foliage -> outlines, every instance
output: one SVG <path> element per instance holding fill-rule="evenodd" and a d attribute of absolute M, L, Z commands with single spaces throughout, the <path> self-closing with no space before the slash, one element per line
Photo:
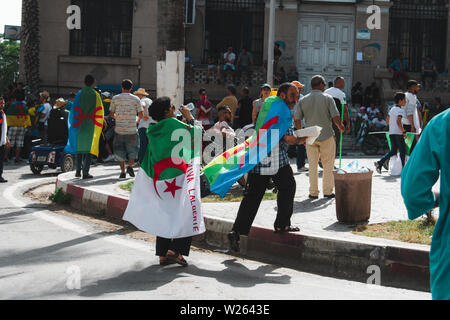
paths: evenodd
<path fill-rule="evenodd" d="M 59 188 L 48 198 L 53 202 L 59 204 L 69 204 L 71 200 L 71 195 L 66 193 L 61 189 L 63 188 Z"/>
<path fill-rule="evenodd" d="M 8 88 L 8 86 L 14 82 L 16 76 L 19 71 L 20 50 L 20 46 L 19 42 L 10 40 L 6 40 L 2 41 L 4 35 L 0 35 L 1 40 L 0 41 L 0 94 L 3 94 L 4 90 Z"/>

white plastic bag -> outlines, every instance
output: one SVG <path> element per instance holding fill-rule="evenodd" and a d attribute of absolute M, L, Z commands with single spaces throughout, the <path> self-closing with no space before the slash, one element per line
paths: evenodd
<path fill-rule="evenodd" d="M 390 175 L 393 176 L 400 176 L 403 168 L 402 169 L 402 164 L 400 156 L 400 154 L 397 154 L 397 155 L 390 158 L 389 166 L 390 170 Z M 409 157 L 407 156 L 405 156 L 405 164 Z"/>

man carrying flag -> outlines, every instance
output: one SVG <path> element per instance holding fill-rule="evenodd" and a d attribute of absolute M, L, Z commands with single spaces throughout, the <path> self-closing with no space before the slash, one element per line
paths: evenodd
<path fill-rule="evenodd" d="M 299 231 L 298 227 L 291 227 L 290 223 L 290 219 L 293 212 L 293 204 L 296 188 L 296 183 L 294 178 L 292 169 L 289 163 L 288 150 L 288 145 L 296 145 L 306 143 L 306 138 L 298 138 L 294 136 L 293 129 L 293 122 L 290 110 L 295 104 L 298 93 L 296 86 L 290 83 L 285 83 L 280 86 L 277 96 L 266 99 L 257 120 L 256 128 L 258 132 L 262 129 L 261 125 L 269 123 L 273 120 L 288 123 L 287 130 L 278 130 L 278 144 L 273 147 L 270 154 L 259 162 L 249 173 L 248 178 L 248 190 L 241 203 L 236 220 L 231 231 L 228 235 L 231 250 L 239 252 L 239 247 L 240 235 L 248 235 L 249 232 L 262 200 L 271 177 L 278 190 L 277 199 L 278 210 L 276 219 L 274 225 L 275 233 L 279 233 L 295 231 Z M 275 109 L 280 106 L 279 112 L 273 117 L 269 117 L 270 109 Z M 260 139 L 257 143 L 258 148 L 262 144 L 269 143 Z M 276 133 L 271 132 L 272 135 Z"/>
<path fill-rule="evenodd" d="M 200 175 L 201 128 L 185 124 L 175 118 L 175 108 L 167 97 L 157 98 L 153 103 L 149 111 L 149 115 L 156 122 L 149 125 L 147 136 L 149 141 L 147 150 L 137 175 L 127 208 L 123 219 L 132 223 L 140 230 L 157 236 L 156 245 L 156 255 L 160 257 L 160 265 L 166 265 L 176 263 L 186 267 L 188 262 L 182 257 L 189 255 L 192 236 L 201 234 L 205 232 L 205 227 L 201 209 Z M 187 107 L 182 106 L 179 110 L 190 124 L 195 123 Z"/>
<path fill-rule="evenodd" d="M 78 92 L 75 98 L 73 107 L 69 115 L 69 137 L 68 142 L 65 148 L 65 152 L 75 155 L 76 177 L 80 178 L 83 172 L 83 179 L 92 179 L 93 177 L 89 172 L 91 161 L 91 154 L 98 157 L 99 151 L 99 141 L 102 130 L 104 118 L 104 113 L 102 101 L 100 95 L 94 90 L 95 84 L 95 78 L 91 75 L 85 76 L 85 87 Z"/>

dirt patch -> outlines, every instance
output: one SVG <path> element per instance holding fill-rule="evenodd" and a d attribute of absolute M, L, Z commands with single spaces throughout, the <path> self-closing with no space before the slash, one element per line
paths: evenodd
<path fill-rule="evenodd" d="M 431 244 L 432 236 L 434 229 L 434 225 L 425 219 L 413 221 L 395 221 L 379 224 L 357 226 L 352 233 L 358 235 L 377 238 L 381 238 L 405 242 L 429 245 Z"/>

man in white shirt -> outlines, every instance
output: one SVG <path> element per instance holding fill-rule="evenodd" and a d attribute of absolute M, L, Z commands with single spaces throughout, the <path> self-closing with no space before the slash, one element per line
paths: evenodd
<path fill-rule="evenodd" d="M 334 80 L 334 86 L 326 90 L 325 89 L 325 93 L 331 95 L 335 101 L 338 110 L 341 115 L 342 111 L 342 106 L 344 103 L 344 125 L 346 129 L 346 134 L 350 134 L 351 131 L 350 124 L 348 108 L 346 97 L 344 91 L 346 83 L 344 78 L 339 76 Z M 340 132 L 338 128 L 333 124 L 333 128 L 335 132 L 336 144 L 336 154 L 338 154 L 340 147 Z"/>
<path fill-rule="evenodd" d="M 383 116 L 381 112 L 378 112 L 377 115 L 377 117 L 372 120 L 372 128 L 377 131 L 385 130 L 387 126 L 387 124 L 385 120 L 384 121 Z"/>
<path fill-rule="evenodd" d="M 228 72 L 229 73 L 231 73 L 233 81 L 234 84 L 235 80 L 235 64 L 236 56 L 233 50 L 232 46 L 229 46 L 227 50 L 228 51 L 224 53 L 223 58 L 224 63 L 223 68 L 223 73 L 220 73 L 224 76 L 224 80 L 226 81 Z"/>
<path fill-rule="evenodd" d="M 418 102 L 417 95 L 420 89 L 419 84 L 414 80 L 410 80 L 407 84 L 408 91 L 406 94 L 406 102 L 405 111 L 406 117 L 403 118 L 402 121 L 403 126 L 407 132 L 415 133 L 416 137 L 412 144 L 411 151 L 412 152 L 415 146 L 422 131 L 421 124 L 421 116 L 419 115 L 418 108 L 419 103 Z"/>
<path fill-rule="evenodd" d="M 150 123 L 156 123 L 149 115 L 148 110 L 152 103 L 152 99 L 148 98 L 149 95 L 144 88 L 140 88 L 133 93 L 141 100 L 141 104 L 143 109 L 143 118 L 139 120 L 138 129 L 139 141 L 140 143 L 138 157 L 138 163 L 141 164 L 146 152 L 148 143 L 148 139 L 146 133 Z"/>

